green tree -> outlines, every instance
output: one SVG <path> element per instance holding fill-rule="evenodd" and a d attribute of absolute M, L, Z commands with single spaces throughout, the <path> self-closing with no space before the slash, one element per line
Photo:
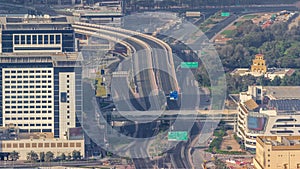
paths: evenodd
<path fill-rule="evenodd" d="M 68 160 L 72 160 L 71 152 L 70 154 L 69 152 L 66 158 Z"/>
<path fill-rule="evenodd" d="M 57 156 L 58 160 L 65 161 L 66 160 L 66 156 L 65 153 L 62 153 L 58 158 Z"/>
<path fill-rule="evenodd" d="M 20 156 L 19 157 L 19 152 L 14 151 L 9 154 L 9 158 L 13 161 L 17 161 L 18 160 Z"/>
<path fill-rule="evenodd" d="M 45 161 L 45 153 L 44 152 L 40 152 L 39 158 L 40 156 L 40 161 L 43 162 Z"/>
<path fill-rule="evenodd" d="M 50 151 L 48 151 L 45 156 L 45 161 L 48 162 L 53 161 L 54 157 L 54 153 Z"/>
<path fill-rule="evenodd" d="M 73 160 L 81 159 L 81 155 L 80 151 L 75 150 L 72 152 L 72 156 Z"/>
<path fill-rule="evenodd" d="M 36 162 L 38 159 L 38 154 L 35 152 L 33 151 L 29 151 L 31 152 L 27 153 L 27 160 L 31 162 Z"/>
<path fill-rule="evenodd" d="M 277 76 L 271 81 L 271 85 L 274 86 L 280 86 L 281 82 L 281 78 Z"/>

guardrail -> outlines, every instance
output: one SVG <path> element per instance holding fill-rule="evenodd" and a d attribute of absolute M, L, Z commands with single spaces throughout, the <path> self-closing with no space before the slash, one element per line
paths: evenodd
<path fill-rule="evenodd" d="M 140 36 L 144 38 L 149 39 L 155 42 L 164 48 L 167 52 L 168 60 L 172 68 L 171 70 L 172 72 L 172 76 L 175 77 L 176 77 L 175 71 L 175 67 L 173 61 L 173 56 L 171 47 L 165 42 L 161 40 L 150 35 L 145 34 L 138 32 L 135 31 L 118 28 L 108 26 L 92 24 L 88 23 L 78 22 L 74 22 L 74 25 L 81 25 L 95 28 L 112 30 L 116 32 L 116 31 L 121 32 L 128 33 L 128 34 Z M 172 85 L 174 85 L 175 90 L 177 90 L 178 92 L 179 88 L 178 83 L 176 78 L 174 78 L 175 82 L 175 84 L 172 83 Z"/>
<path fill-rule="evenodd" d="M 150 56 L 150 57 L 147 58 L 148 60 L 149 67 L 153 67 L 152 65 L 150 50 L 151 50 L 148 44 L 134 37 L 123 34 L 120 33 L 107 30 L 100 29 L 98 28 L 85 26 L 77 25 L 73 25 L 75 32 L 83 33 L 84 34 L 88 34 L 93 36 L 100 37 L 107 39 L 111 39 L 111 40 L 119 42 L 123 40 L 124 39 L 129 39 L 139 44 L 145 48 L 146 50 L 147 56 Z M 153 91 L 157 91 L 158 88 L 155 82 L 155 78 L 154 71 L 148 71 L 150 72 L 151 84 Z M 113 36 L 111 36 L 103 35 L 105 34 L 109 34 Z M 120 38 L 115 38 L 118 37 L 122 37 L 122 39 Z"/>

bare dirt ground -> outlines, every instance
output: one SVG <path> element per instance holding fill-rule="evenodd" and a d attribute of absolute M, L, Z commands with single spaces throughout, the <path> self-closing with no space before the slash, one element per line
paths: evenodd
<path fill-rule="evenodd" d="M 221 145 L 221 150 L 234 151 L 242 151 L 242 149 L 241 149 L 239 144 L 238 143 L 234 138 L 234 135 L 232 130 L 228 130 L 227 133 L 228 135 L 223 137 L 223 141 Z M 227 146 L 231 146 L 232 148 L 231 150 L 227 150 Z"/>

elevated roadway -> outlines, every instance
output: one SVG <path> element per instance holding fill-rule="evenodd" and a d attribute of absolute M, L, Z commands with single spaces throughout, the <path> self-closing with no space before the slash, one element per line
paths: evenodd
<path fill-rule="evenodd" d="M 180 90 L 179 87 L 176 77 L 174 65 L 173 60 L 172 50 L 168 44 L 161 40 L 150 35 L 145 34 L 134 31 L 118 28 L 108 26 L 92 24 L 79 22 L 74 22 L 73 27 L 78 28 L 82 28 L 84 25 L 84 27 L 89 29 L 90 30 L 101 30 L 113 32 L 119 35 L 120 34 L 124 34 L 126 35 L 144 42 L 150 46 L 150 53 L 149 57 L 151 57 L 152 61 L 152 68 L 162 69 L 160 68 L 164 67 L 173 78 L 169 78 L 169 76 L 159 74 L 156 70 L 156 80 L 157 85 L 167 93 L 171 90 Z"/>
<path fill-rule="evenodd" d="M 134 63 L 133 68 L 137 75 L 134 80 L 139 90 L 138 94 L 139 98 L 146 98 L 151 91 L 157 91 L 157 86 L 154 73 L 152 69 L 147 69 L 149 70 L 139 72 L 140 69 L 139 66 L 148 67 L 153 67 L 152 64 L 151 53 L 151 49 L 149 45 L 143 41 L 132 36 L 127 35 L 123 33 L 113 32 L 115 31 L 108 30 L 92 27 L 86 25 L 74 24 L 73 27 L 76 33 L 83 34 L 95 37 L 106 39 L 117 43 L 121 43 L 123 45 L 129 50 L 130 54 L 133 53 L 133 54 L 137 51 L 141 51 L 142 49 L 141 58 L 137 56 L 132 59 Z M 144 107 L 147 107 L 145 100 L 145 104 L 141 103 Z M 128 90 L 124 91 L 128 93 Z"/>

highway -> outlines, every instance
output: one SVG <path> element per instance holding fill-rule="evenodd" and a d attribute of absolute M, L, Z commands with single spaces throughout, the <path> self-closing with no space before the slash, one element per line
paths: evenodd
<path fill-rule="evenodd" d="M 119 31 L 99 28 L 95 25 L 87 25 L 79 23 L 74 24 L 75 31 L 82 33 L 86 33 L 97 37 L 97 34 L 104 34 L 107 36 L 113 37 L 116 39 L 121 39 L 133 48 L 134 53 L 132 55 L 131 60 L 133 64 L 134 73 L 139 73 L 139 76 L 135 78 L 135 83 L 138 87 L 138 93 L 144 93 L 139 97 L 145 100 L 145 105 L 140 105 L 146 110 L 151 107 L 151 110 L 160 110 L 161 106 L 158 102 L 156 90 L 157 90 L 157 86 L 166 93 L 179 88 L 177 83 L 176 78 L 172 55 L 172 51 L 168 45 L 154 38 L 131 32 L 131 36 L 125 35 L 123 30 Z M 130 95 L 128 88 L 128 81 L 126 72 L 131 65 L 127 62 L 123 62 L 119 64 L 119 69 L 113 73 L 111 84 L 112 95 L 117 109 L 123 111 L 117 112 L 123 115 L 124 111 L 133 115 L 131 120 L 141 122 L 141 120 L 135 118 L 135 115 L 144 113 L 136 110 L 136 106 L 134 107 L 131 106 L 134 101 Z M 139 137 L 146 138 L 144 141 L 134 141 L 129 145 L 131 148 L 127 147 L 130 155 L 133 159 L 136 168 L 153 168 L 151 161 L 148 157 L 147 147 L 149 146 L 149 142 L 147 138 L 153 136 L 153 133 L 145 132 L 145 127 L 139 127 L 136 128 Z M 152 122 L 156 119 L 147 118 L 146 122 Z M 169 78 L 169 74 L 173 74 L 173 78 Z M 153 96 L 148 97 L 151 92 Z M 154 123 L 145 123 L 151 125 Z M 156 70 L 164 70 L 161 72 Z M 156 127 L 152 126 L 151 129 Z"/>
<path fill-rule="evenodd" d="M 96 37 L 102 38 L 106 38 L 109 40 L 113 40 L 116 42 L 121 42 L 133 48 L 132 51 L 136 51 L 139 53 L 133 53 L 132 58 L 132 62 L 134 62 L 133 68 L 136 75 L 134 81 L 137 87 L 138 94 L 141 107 L 146 110 L 150 107 L 149 103 L 148 98 L 149 93 L 153 91 L 157 91 L 157 87 L 154 76 L 154 73 L 152 69 L 145 69 L 148 68 L 152 68 L 151 54 L 150 52 L 151 48 L 148 44 L 138 39 L 128 35 L 98 28 L 86 26 L 85 24 L 82 25 L 79 23 L 73 25 L 76 33 L 85 34 Z M 123 71 L 129 71 L 128 69 Z M 113 93 L 119 93 L 117 91 Z M 119 99 L 121 98 L 116 98 Z"/>
<path fill-rule="evenodd" d="M 118 34 L 125 34 L 147 43 L 150 47 L 152 51 L 149 57 L 151 57 L 152 61 L 152 68 L 163 68 L 162 70 L 166 69 L 169 74 L 173 77 L 176 77 L 175 69 L 174 67 L 172 50 L 169 45 L 161 40 L 149 35 L 144 34 L 137 32 L 123 29 L 100 25 L 91 24 L 85 23 L 75 22 L 74 24 L 76 28 L 78 25 L 83 26 L 89 27 L 90 31 L 93 28 L 114 32 Z M 166 79 L 170 81 L 170 82 L 163 83 L 159 83 L 164 85 L 163 88 L 165 88 L 175 90 L 179 90 L 179 87 L 176 78 L 172 79 L 168 78 Z M 169 92 L 170 90 L 166 91 L 164 92 Z M 159 63 L 157 62 L 162 62 L 163 63 Z"/>

